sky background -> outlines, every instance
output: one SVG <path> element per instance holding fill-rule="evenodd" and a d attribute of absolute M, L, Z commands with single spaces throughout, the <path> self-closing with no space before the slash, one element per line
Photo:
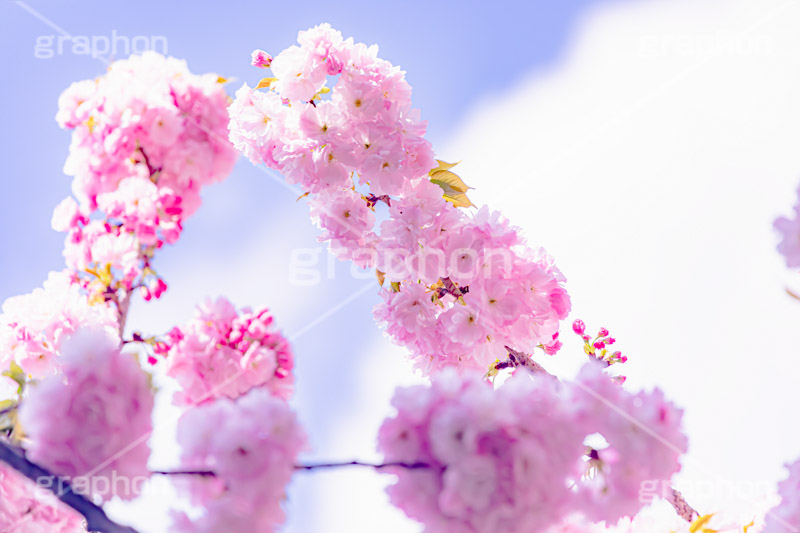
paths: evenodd
<path fill-rule="evenodd" d="M 791 208 L 800 174 L 800 33 L 800 2 L 772 0 L 598 0 L 506 2 L 310 2 L 296 3 L 138 2 L 135 9 L 121 2 L 0 2 L 0 54 L 7 82 L 0 89 L 6 123 L 0 145 L 6 186 L 0 200 L 0 299 L 30 291 L 61 265 L 62 236 L 48 226 L 52 209 L 69 191 L 69 178 L 61 172 L 70 138 L 54 121 L 58 95 L 73 81 L 98 76 L 106 67 L 101 61 L 66 49 L 48 60 L 34 57 L 36 39 L 59 33 L 30 10 L 74 36 L 165 36 L 169 54 L 187 60 L 193 73 L 216 72 L 233 80 L 228 91 L 262 76 L 248 61 L 254 47 L 276 53 L 294 43 L 297 31 L 325 21 L 357 41 L 380 44 L 380 55 L 405 69 L 439 158 L 462 162 L 458 173 L 475 189 L 472 201 L 499 209 L 525 232 L 531 244 L 547 248 L 567 276 L 574 318 L 583 318 L 591 329 L 607 326 L 630 359 L 626 369 L 630 390 L 659 386 L 684 409 L 690 449 L 676 483 L 694 506 L 709 513 L 727 507 L 749 512 L 748 506 L 783 476 L 782 464 L 800 455 L 800 432 L 790 408 L 800 400 L 797 329 L 800 305 L 786 296 L 783 288 L 800 284 L 776 255 L 772 219 Z M 180 243 L 158 254 L 156 266 L 171 286 L 160 302 L 133 305 L 128 328 L 156 334 L 187 320 L 194 305 L 208 296 L 227 295 L 237 306 L 269 306 L 294 346 L 298 389 L 293 403 L 310 435 L 309 460 L 375 459 L 374 437 L 395 386 L 417 382 L 402 355 L 375 327 L 370 311 L 377 300 L 375 280 L 330 259 L 318 244 L 305 206 L 273 175 L 241 159 L 226 182 L 206 188 L 203 207 L 187 222 Z M 417 532 L 421 528 L 388 505 L 381 489 L 392 478 L 353 469 L 296 475 L 289 492 L 287 532 Z M 152 498 L 132 511 L 114 506 L 113 513 L 150 531 L 164 531 L 164 498 Z M 292 254 L 319 248 L 318 285 L 293 284 Z M 565 348 L 544 366 L 568 378 L 584 362 L 579 344 L 568 335 Z M 169 430 L 157 436 L 165 451 L 153 461 L 170 462 Z"/>

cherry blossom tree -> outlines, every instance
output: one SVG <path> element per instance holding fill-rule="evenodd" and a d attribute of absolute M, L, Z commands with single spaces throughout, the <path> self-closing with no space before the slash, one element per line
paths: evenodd
<path fill-rule="evenodd" d="M 658 390 L 633 392 L 618 368 L 628 360 L 605 327 L 592 336 L 579 319 L 566 328 L 582 338 L 586 363 L 574 381 L 548 374 L 536 359 L 565 356 L 559 336 L 571 308 L 565 277 L 544 250 L 526 242 L 523 231 L 488 206 L 474 207 L 454 164 L 437 159 L 403 71 L 378 56 L 378 47 L 357 43 L 324 24 L 298 34 L 298 43 L 274 56 L 255 50 L 251 65 L 272 71 L 252 87 L 245 83 L 230 100 L 218 74 L 192 75 L 184 62 L 150 53 L 115 62 L 101 78 L 73 83 L 59 99 L 58 123 L 73 132 L 65 172 L 73 178 L 72 193 L 54 209 L 52 228 L 65 233 L 65 270 L 51 273 L 41 289 L 5 300 L 0 317 L 0 496 L 0 528 L 4 531 L 133 531 L 108 519 L 101 505 L 112 497 L 134 500 L 151 475 L 167 475 L 186 504 L 173 509 L 171 532 L 260 532 L 277 530 L 285 519 L 282 499 L 293 472 L 358 464 L 395 477 L 388 491 L 391 502 L 430 532 L 507 532 L 800 531 L 798 466 L 780 486 L 782 502 L 776 510 L 747 524 L 707 510 L 701 515 L 670 485 L 689 443 L 681 427 L 682 412 Z M 128 332 L 125 326 L 132 298 L 159 299 L 169 287 L 155 268 L 159 249 L 178 240 L 185 220 L 199 208 L 201 187 L 227 178 L 238 154 L 281 173 L 289 183 L 301 187 L 321 240 L 338 259 L 375 270 L 381 294 L 373 315 L 390 340 L 403 347 L 428 384 L 396 390 L 392 403 L 396 414 L 383 422 L 376 440 L 384 461 L 303 464 L 297 457 L 308 447 L 304 431 L 288 402 L 294 388 L 292 348 L 268 309 L 238 309 L 224 297 L 199 304 L 192 320 L 165 333 Z M 174 380 L 178 390 L 172 401 L 183 412 L 177 426 L 181 468 L 153 473 L 148 467 L 154 399 L 153 374 Z M 792 268 L 798 266 L 800 236 L 795 219 L 775 223 L 785 236 L 781 248 Z"/>

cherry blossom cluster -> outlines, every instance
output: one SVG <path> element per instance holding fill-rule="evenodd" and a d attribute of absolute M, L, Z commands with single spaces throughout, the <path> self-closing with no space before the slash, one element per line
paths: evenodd
<path fill-rule="evenodd" d="M 274 77 L 264 78 L 254 89 L 244 84 L 230 108 L 230 138 L 236 148 L 257 164 L 262 163 L 282 173 L 288 182 L 302 186 L 309 199 L 311 217 L 323 232 L 320 237 L 341 260 L 351 260 L 361 267 L 376 268 L 383 284 L 382 301 L 375 310 L 376 317 L 396 343 L 408 347 L 417 366 L 428 372 L 452 365 L 484 369 L 510 346 L 529 353 L 539 347 L 552 354 L 560 347 L 557 337 L 559 323 L 569 312 L 570 300 L 563 286 L 564 278 L 544 251 L 527 248 L 520 232 L 497 213 L 485 207 L 473 213 L 458 208 L 471 206 L 464 182 L 450 170 L 454 165 L 435 160 L 431 144 L 424 139 L 426 124 L 411 106 L 411 89 L 401 70 L 377 56 L 377 47 L 346 40 L 327 24 L 299 33 L 298 46 L 289 47 L 273 58 L 261 50 L 253 53 L 252 65 L 271 69 Z"/>
<path fill-rule="evenodd" d="M 182 470 L 210 472 L 210 476 L 186 475 L 177 477 L 176 484 L 202 512 L 198 518 L 184 512 L 174 512 L 175 522 L 170 530 L 179 533 L 214 533 L 222 531 L 249 532 L 272 532 L 285 518 L 281 504 L 299 452 L 305 447 L 306 437 L 295 416 L 285 401 L 275 397 L 265 388 L 256 388 L 234 401 L 222 397 L 213 403 L 200 406 L 185 413 L 178 424 L 178 441 L 181 447 Z"/>
<path fill-rule="evenodd" d="M 798 190 L 798 200 L 793 209 L 792 213 L 789 218 L 782 216 L 775 220 L 774 225 L 775 229 L 780 233 L 781 241 L 778 246 L 779 253 L 784 256 L 787 267 L 794 268 L 800 267 L 800 187 Z"/>
<path fill-rule="evenodd" d="M 427 256 L 435 258 L 455 253 L 453 264 L 436 283 L 431 275 L 424 275 L 417 281 L 404 281 L 381 291 L 383 302 L 376 307 L 375 316 L 394 341 L 411 349 L 418 367 L 431 371 L 450 365 L 484 370 L 495 360 L 504 358 L 508 347 L 530 354 L 538 347 L 551 354 L 559 349 L 558 330 L 560 320 L 566 317 L 570 309 L 570 300 L 562 285 L 564 278 L 551 259 L 542 250 L 517 253 L 514 248 L 523 244 L 520 233 L 497 214 L 484 207 L 472 216 L 459 216 L 457 225 L 442 229 L 447 241 L 440 249 L 442 253 Z M 409 255 L 417 245 L 413 236 L 406 241 Z M 402 219 L 395 218 L 385 222 L 384 226 Z M 437 249 L 433 246 L 428 246 L 428 251 Z M 454 208 L 448 209 L 460 215 Z"/>
<path fill-rule="evenodd" d="M 579 319 L 573 322 L 572 328 L 574 333 L 580 336 L 584 344 L 584 351 L 586 355 L 593 359 L 601 361 L 607 366 L 618 364 L 626 363 L 628 359 L 621 351 L 610 348 L 616 341 L 615 337 L 611 337 L 609 331 L 602 326 L 595 337 L 586 333 L 586 328 L 585 323 Z M 620 383 L 624 383 L 627 377 L 623 375 L 618 375 L 613 378 Z"/>
<path fill-rule="evenodd" d="M 430 387 L 418 386 L 398 390 L 392 402 L 398 414 L 384 422 L 379 432 L 379 446 L 387 462 L 422 463 L 426 468 L 396 469 L 397 483 L 388 489 L 391 501 L 409 516 L 423 523 L 427 532 L 519 532 L 542 531 L 578 511 L 591 521 L 615 521 L 623 516 L 633 516 L 641 507 L 639 491 L 643 481 L 667 481 L 679 469 L 678 456 L 686 450 L 686 438 L 680 429 L 681 411 L 665 400 L 660 392 L 629 394 L 603 373 L 599 363 L 588 363 L 574 383 L 562 383 L 545 374 L 532 375 L 520 369 L 496 391 L 477 374 L 458 375 L 449 370 L 439 374 Z M 601 435 L 605 445 L 587 445 L 587 437 Z"/>
<path fill-rule="evenodd" d="M 82 533 L 86 531 L 83 522 L 83 517 L 62 503 L 53 495 L 45 489 L 37 489 L 34 483 L 0 461 L 0 525 L 4 528 L 14 528 L 7 530 L 31 533 Z"/>
<path fill-rule="evenodd" d="M 255 387 L 265 387 L 274 395 L 286 399 L 291 395 L 293 387 L 293 355 L 287 339 L 276 329 L 271 313 L 266 308 L 255 312 L 247 308 L 238 312 L 230 301 L 221 297 L 215 301 L 208 300 L 196 308 L 195 316 L 186 324 L 169 332 L 165 340 L 156 344 L 156 351 L 166 355 L 166 374 L 177 380 L 182 390 L 175 395 L 177 403 L 192 405 L 211 401 L 223 397 L 235 399 Z"/>
<path fill-rule="evenodd" d="M 140 488 L 133 480 L 145 480 L 150 475 L 146 465 L 149 455 L 148 441 L 151 430 L 151 415 L 155 399 L 148 378 L 132 355 L 120 352 L 118 340 L 101 330 L 80 329 L 61 344 L 61 374 L 47 378 L 31 387 L 20 408 L 19 419 L 26 436 L 28 458 L 58 475 L 72 477 L 74 492 L 86 490 L 95 499 L 105 500 L 115 495 L 125 499 L 134 498 Z"/>
<path fill-rule="evenodd" d="M 627 362 L 627 357 L 622 355 L 621 351 L 617 350 L 611 352 L 609 347 L 615 343 L 616 339 L 610 336 L 609 331 L 605 328 L 600 328 L 597 335 L 593 338 L 585 332 L 585 323 L 581 320 L 575 320 L 572 326 L 573 332 L 580 336 L 584 342 L 584 352 L 589 356 L 604 362 L 606 365 L 610 366 L 616 363 L 623 363 Z"/>
<path fill-rule="evenodd" d="M 72 130 L 70 152 L 63 170 L 73 177 L 72 189 L 77 201 L 69 196 L 55 210 L 52 222 L 54 229 L 68 232 L 64 253 L 68 266 L 78 271 L 87 271 L 99 278 L 98 270 L 113 269 L 120 288 L 126 290 L 138 285 L 146 300 L 160 295 L 167 287 L 151 268 L 150 262 L 154 251 L 165 243 L 174 243 L 181 233 L 183 221 L 200 206 L 200 187 L 223 180 L 232 169 L 236 154 L 227 140 L 227 96 L 217 74 L 195 75 L 189 72 L 185 62 L 150 52 L 112 63 L 107 73 L 100 78 L 73 83 L 60 97 L 56 119 L 62 127 Z"/>
<path fill-rule="evenodd" d="M 116 310 L 104 302 L 90 303 L 82 282 L 74 273 L 64 271 L 50 273 L 42 288 L 38 288 L 28 294 L 8 298 L 3 304 L 0 316 L 0 368 L 8 369 L 13 361 L 26 375 L 39 379 L 51 375 L 58 369 L 62 342 L 80 327 L 89 327 L 102 329 L 112 336 L 118 336 L 118 322 Z"/>

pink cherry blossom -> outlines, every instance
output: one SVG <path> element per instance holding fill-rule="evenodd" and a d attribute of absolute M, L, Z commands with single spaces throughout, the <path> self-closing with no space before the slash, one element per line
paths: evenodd
<path fill-rule="evenodd" d="M 385 421 L 379 432 L 379 447 L 388 462 L 405 462 L 418 467 L 392 469 L 398 482 L 389 488 L 390 499 L 409 516 L 423 523 L 427 532 L 517 532 L 542 531 L 576 512 L 591 513 L 591 519 L 615 521 L 622 516 L 633 516 L 642 506 L 638 491 L 643 481 L 666 480 L 680 468 L 676 457 L 685 450 L 686 442 L 680 430 L 680 412 L 664 401 L 661 393 L 629 395 L 601 371 L 597 363 L 589 364 L 575 383 L 561 383 L 547 375 L 532 376 L 520 369 L 496 391 L 478 375 L 466 373 L 459 377 L 451 368 L 439 374 L 430 387 L 418 386 L 399 390 L 392 401 L 398 415 Z M 607 440 L 609 447 L 586 455 L 586 438 L 597 433 Z M 596 491 L 594 484 L 581 480 L 591 470 L 604 489 Z M 654 437 L 640 427 L 652 428 Z M 563 531 L 590 531 L 576 528 Z"/>
<path fill-rule="evenodd" d="M 598 450 L 590 462 L 595 471 L 594 481 L 582 487 L 579 497 L 584 501 L 580 509 L 589 520 L 613 522 L 623 516 L 633 516 L 640 507 L 639 495 L 643 481 L 654 482 L 669 481 L 672 474 L 680 470 L 679 458 L 687 449 L 687 439 L 681 428 L 682 411 L 666 400 L 659 389 L 649 393 L 628 394 L 602 371 L 604 364 L 592 362 L 583 368 L 575 383 L 575 393 L 583 407 L 577 414 L 579 424 L 586 429 L 587 434 L 600 433 L 609 446 Z M 636 437 L 640 434 L 648 435 L 645 439 Z"/>
<path fill-rule="evenodd" d="M 165 342 L 168 347 L 166 373 L 177 381 L 181 388 L 175 399 L 180 404 L 193 404 L 209 402 L 221 397 L 235 399 L 255 387 L 265 386 L 272 394 L 288 400 L 293 388 L 293 355 L 287 340 L 275 327 L 272 316 L 266 308 L 253 313 L 248 307 L 238 312 L 227 299 L 221 297 L 214 301 L 208 300 L 196 309 L 195 317 L 185 325 L 170 332 Z"/>
<path fill-rule="evenodd" d="M 252 52 L 251 61 L 251 65 L 256 67 L 263 68 L 269 68 L 273 59 L 271 55 L 261 50 L 256 50 Z"/>
<path fill-rule="evenodd" d="M 285 98 L 292 100 L 308 101 L 322 88 L 326 79 L 326 70 L 320 61 L 306 49 L 294 46 L 284 50 L 273 59 L 270 67 L 278 79 L 275 83 L 276 90 Z"/>
<path fill-rule="evenodd" d="M 29 294 L 8 298 L 3 304 L 0 316 L 0 367 L 7 368 L 12 360 L 27 373 L 35 378 L 41 378 L 52 374 L 59 368 L 62 344 L 66 338 L 80 328 L 100 328 L 118 340 L 118 327 L 116 311 L 106 303 L 90 303 L 86 292 L 74 276 L 66 272 L 50 272 L 42 288 L 38 288 Z"/>
<path fill-rule="evenodd" d="M 285 516 L 281 505 L 287 484 L 291 478 L 298 453 L 305 447 L 306 437 L 295 416 L 286 402 L 273 396 L 264 388 L 256 388 L 234 401 L 224 398 L 187 411 L 178 423 L 178 442 L 181 447 L 181 469 L 185 471 L 212 471 L 215 477 L 183 476 L 175 482 L 181 490 L 189 495 L 192 503 L 203 508 L 200 518 L 193 519 L 182 513 L 175 513 L 171 531 L 183 533 L 230 531 L 250 531 L 271 532 L 284 521 Z"/>
<path fill-rule="evenodd" d="M 21 406 L 19 417 L 30 443 L 27 447 L 28 458 L 56 474 L 80 479 L 72 483 L 75 492 L 88 491 L 91 496 L 104 500 L 114 495 L 127 499 L 134 498 L 149 474 L 147 463 L 149 455 L 148 441 L 151 430 L 151 414 L 153 407 L 153 395 L 148 378 L 131 355 L 119 351 L 118 340 L 101 330 L 80 329 L 62 343 L 62 374 L 50 377 L 33 387 Z"/>
<path fill-rule="evenodd" d="M 180 235 L 184 221 L 199 207 L 201 187 L 224 179 L 231 171 L 236 154 L 227 139 L 227 97 L 218 77 L 212 73 L 200 76 L 190 73 L 185 62 L 150 52 L 111 63 L 109 71 L 95 81 L 75 83 L 62 94 L 56 118 L 61 126 L 72 130 L 72 142 L 64 170 L 73 177 L 72 189 L 77 201 L 67 198 L 55 209 L 52 224 L 55 229 L 66 232 L 65 257 L 69 267 L 80 272 L 110 266 L 119 285 L 112 288 L 130 291 L 135 283 L 146 284 L 148 277 L 155 276 L 151 263 L 153 252 L 166 243 L 174 243 Z"/>
<path fill-rule="evenodd" d="M 474 213 L 458 209 L 444 198 L 442 187 L 430 181 L 429 172 L 438 165 L 430 143 L 424 138 L 426 125 L 411 103 L 411 88 L 400 69 L 377 56 L 377 49 L 344 38 L 327 24 L 299 33 L 298 43 L 277 55 L 270 66 L 275 79 L 265 91 L 242 86 L 230 108 L 230 139 L 253 163 L 263 163 L 285 175 L 287 182 L 300 185 L 308 194 L 312 219 L 322 231 L 320 238 L 339 259 L 352 261 L 362 268 L 376 268 L 385 282 L 375 315 L 393 341 L 408 348 L 417 367 L 429 373 L 446 366 L 483 369 L 505 353 L 506 344 L 529 353 L 538 348 L 551 355 L 561 348 L 557 338 L 559 324 L 570 311 L 570 300 L 563 286 L 564 278 L 544 252 L 526 246 L 522 233 L 499 214 L 485 207 Z M 391 310 L 393 303 L 404 305 L 406 298 L 393 296 L 419 283 L 412 293 L 427 292 L 426 300 L 413 297 L 420 309 Z M 424 325 L 409 320 L 411 316 L 424 319 Z"/>
<path fill-rule="evenodd" d="M 365 203 L 357 192 L 347 189 L 343 189 L 325 198 L 315 198 L 309 201 L 311 218 L 324 232 L 318 239 L 323 242 L 329 242 L 332 251 L 340 258 L 353 260 L 366 267 L 366 260 L 371 259 L 373 254 L 367 254 L 377 237 L 370 231 L 375 223 L 375 214 Z M 357 251 L 361 255 L 355 256 L 348 255 L 353 251 Z"/>

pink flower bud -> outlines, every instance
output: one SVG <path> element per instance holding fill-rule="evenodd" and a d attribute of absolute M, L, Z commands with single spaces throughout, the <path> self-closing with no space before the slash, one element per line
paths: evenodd
<path fill-rule="evenodd" d="M 145 286 L 143 285 L 139 287 L 139 291 L 142 297 L 145 301 L 150 301 L 152 297 L 150 290 Z"/>
<path fill-rule="evenodd" d="M 257 50 L 252 51 L 251 60 L 251 65 L 260 68 L 269 68 L 272 62 L 273 58 L 271 55 L 262 50 Z"/>
<path fill-rule="evenodd" d="M 167 285 L 163 280 L 159 278 L 156 284 L 153 294 L 155 298 L 160 298 L 160 297 L 167 289 Z"/>
<path fill-rule="evenodd" d="M 154 352 L 157 354 L 162 355 L 166 354 L 169 350 L 170 348 L 168 344 L 162 341 L 157 341 L 153 346 Z"/>
<path fill-rule="evenodd" d="M 174 327 L 167 333 L 167 337 L 171 340 L 173 344 L 178 342 L 184 338 L 184 334 L 179 327 Z"/>
<path fill-rule="evenodd" d="M 244 337 L 245 332 L 241 329 L 233 327 L 229 336 L 229 341 L 232 346 L 234 346 L 241 341 Z"/>
<path fill-rule="evenodd" d="M 257 316 L 259 320 L 263 322 L 265 326 L 269 326 L 273 321 L 273 317 L 270 314 L 270 313 L 269 309 L 265 308 L 260 311 Z"/>
<path fill-rule="evenodd" d="M 601 328 L 599 331 L 598 336 L 601 337 L 605 337 L 609 335 L 609 331 L 605 328 Z"/>
<path fill-rule="evenodd" d="M 250 336 L 256 339 L 261 339 L 267 335 L 268 331 L 266 327 L 262 322 L 258 321 L 253 321 L 249 326 L 247 331 Z"/>
<path fill-rule="evenodd" d="M 165 241 L 170 244 L 176 242 L 180 236 L 181 228 L 180 223 L 166 222 L 162 222 L 160 226 L 161 231 Z M 159 244 L 160 247 L 160 241 Z"/>
<path fill-rule="evenodd" d="M 560 350 L 563 345 L 561 342 L 556 340 L 552 343 L 544 346 L 544 350 L 546 354 L 550 355 L 554 355 L 555 354 Z"/>
<path fill-rule="evenodd" d="M 77 225 L 81 218 L 77 202 L 71 197 L 67 197 L 55 208 L 52 216 L 51 225 L 53 229 L 60 232 L 64 232 Z"/>
<path fill-rule="evenodd" d="M 573 331 L 577 334 L 579 335 L 583 335 L 585 331 L 585 325 L 583 321 L 579 319 L 578 319 L 573 322 L 572 327 Z"/>

